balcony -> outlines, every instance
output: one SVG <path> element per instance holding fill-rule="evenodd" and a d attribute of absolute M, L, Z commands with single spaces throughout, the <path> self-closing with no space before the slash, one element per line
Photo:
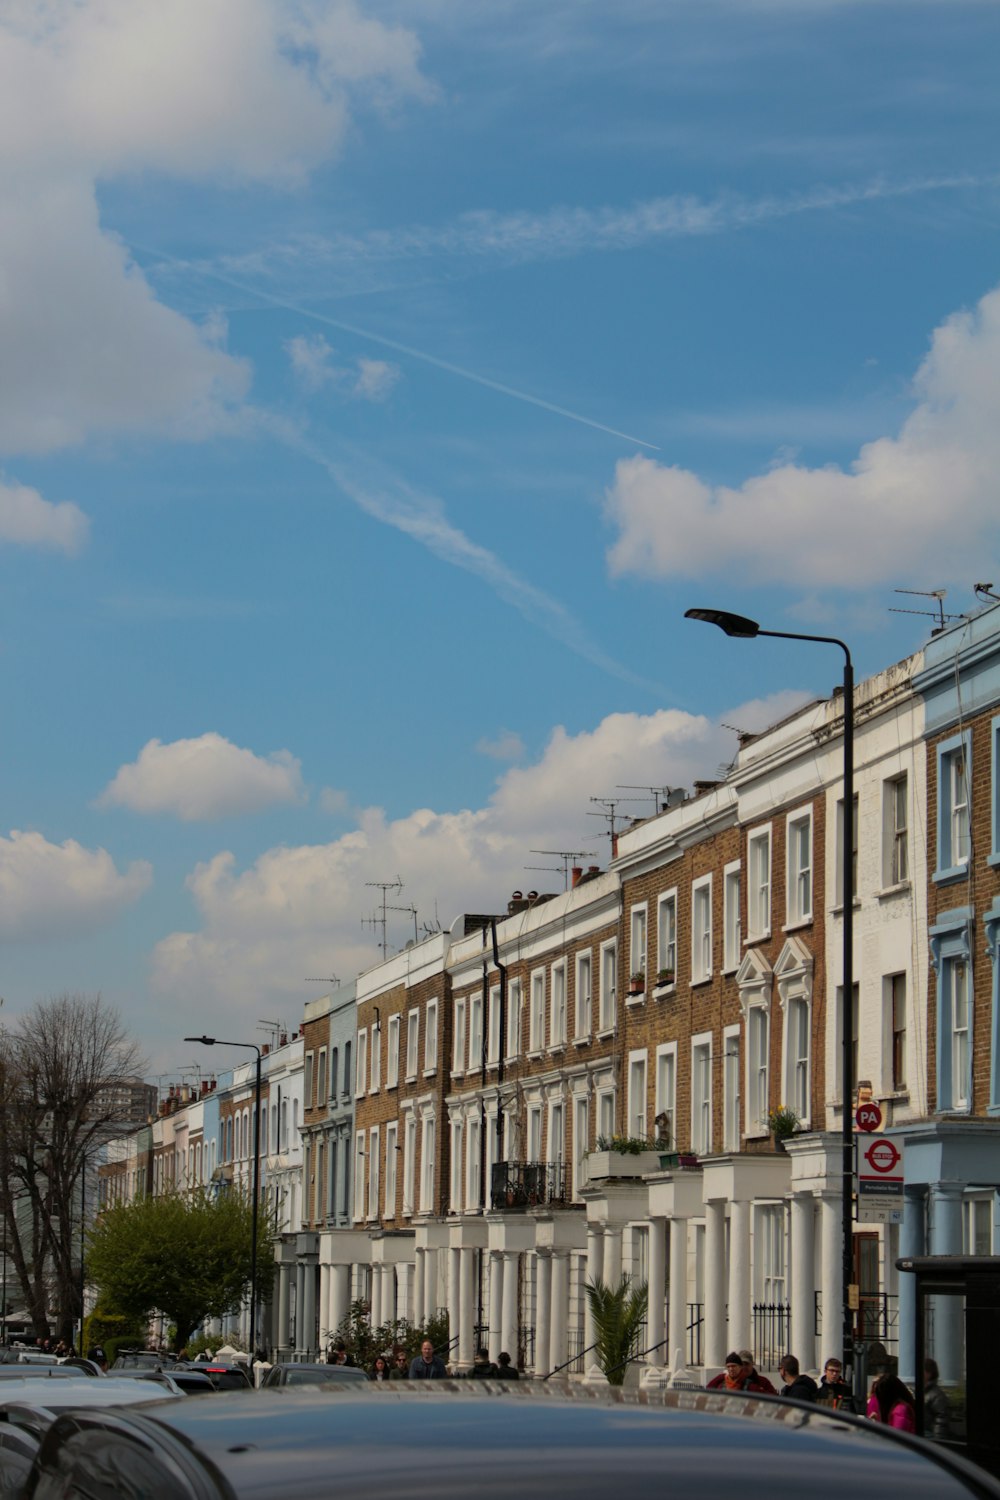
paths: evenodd
<path fill-rule="evenodd" d="M 492 1210 L 519 1211 L 549 1204 L 565 1204 L 568 1200 L 568 1171 L 563 1163 L 507 1162 L 494 1163 L 491 1172 L 491 1194 L 490 1205 Z"/>

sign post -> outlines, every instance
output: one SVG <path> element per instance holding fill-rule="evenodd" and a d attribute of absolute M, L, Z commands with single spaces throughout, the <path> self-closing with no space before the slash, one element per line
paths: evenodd
<path fill-rule="evenodd" d="M 858 1189 L 858 1222 L 865 1223 L 900 1224 L 903 1218 L 903 1191 L 904 1181 L 902 1147 L 888 1137 L 872 1134 L 882 1119 L 877 1106 L 862 1106 L 858 1112 L 860 1117 L 862 1109 L 873 1110 L 878 1117 L 877 1122 L 861 1126 L 869 1133 L 859 1152 Z"/>

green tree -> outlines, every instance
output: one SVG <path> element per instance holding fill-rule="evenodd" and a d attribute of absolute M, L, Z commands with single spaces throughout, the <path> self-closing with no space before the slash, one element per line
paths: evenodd
<path fill-rule="evenodd" d="M 127 1315 L 148 1319 L 161 1312 L 174 1327 L 174 1348 L 182 1348 L 195 1328 L 207 1317 L 222 1317 L 239 1309 L 249 1289 L 251 1278 L 252 1213 L 251 1199 L 236 1190 L 217 1194 L 203 1187 L 186 1194 L 173 1193 L 153 1198 L 142 1198 L 106 1210 L 88 1238 L 87 1275 L 109 1301 Z M 257 1287 L 266 1300 L 273 1286 L 274 1261 L 269 1236 L 261 1222 L 258 1249 Z"/>
<path fill-rule="evenodd" d="M 623 1385 L 628 1363 L 638 1349 L 639 1337 L 647 1309 L 648 1291 L 646 1282 L 633 1286 L 629 1275 L 623 1275 L 617 1287 L 608 1286 L 601 1278 L 585 1284 L 595 1332 L 595 1350 L 597 1361 L 611 1385 Z"/>

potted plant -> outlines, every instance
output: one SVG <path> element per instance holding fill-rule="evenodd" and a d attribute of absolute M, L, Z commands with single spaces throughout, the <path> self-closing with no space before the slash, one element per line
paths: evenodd
<path fill-rule="evenodd" d="M 694 1168 L 698 1166 L 698 1157 L 696 1153 L 690 1152 L 682 1152 L 678 1154 L 678 1165 L 683 1169 Z"/>
<path fill-rule="evenodd" d="M 658 969 L 656 980 L 657 986 L 660 987 L 672 986 L 675 981 L 675 975 L 674 968 L 664 968 Z"/>
<path fill-rule="evenodd" d="M 784 1105 L 780 1105 L 768 1113 L 768 1125 L 774 1139 L 775 1149 L 779 1151 L 785 1151 L 785 1142 L 797 1131 L 801 1119 L 793 1108 Z"/>
<path fill-rule="evenodd" d="M 643 993 L 645 989 L 646 979 L 645 971 L 635 971 L 630 977 L 629 986 L 629 993 L 634 995 Z"/>
<path fill-rule="evenodd" d="M 661 1170 L 673 1168 L 679 1165 L 679 1156 L 673 1145 L 670 1128 L 670 1119 L 666 1112 L 662 1112 L 655 1117 L 656 1134 L 654 1144 L 655 1148 L 659 1153 L 659 1163 Z"/>

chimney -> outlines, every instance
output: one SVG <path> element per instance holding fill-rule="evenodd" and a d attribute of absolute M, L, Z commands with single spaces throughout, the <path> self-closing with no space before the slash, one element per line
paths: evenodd
<path fill-rule="evenodd" d="M 217 1086 L 217 1080 L 214 1078 L 212 1078 L 209 1087 L 210 1091 L 215 1091 Z"/>
<path fill-rule="evenodd" d="M 577 885 L 578 885 L 583 873 L 582 867 L 577 866 L 571 868 L 571 889 L 575 889 Z"/>
<path fill-rule="evenodd" d="M 201 1096 L 204 1097 L 209 1091 L 209 1084 L 208 1080 L 202 1080 L 200 1090 Z"/>
<path fill-rule="evenodd" d="M 283 1047 L 283 1046 L 287 1045 L 288 1039 L 287 1033 L 281 1033 L 280 1036 L 279 1045 Z"/>
<path fill-rule="evenodd" d="M 262 1056 L 268 1056 L 270 1049 L 270 1045 L 266 1043 L 262 1045 L 261 1053 L 262 1051 Z"/>

